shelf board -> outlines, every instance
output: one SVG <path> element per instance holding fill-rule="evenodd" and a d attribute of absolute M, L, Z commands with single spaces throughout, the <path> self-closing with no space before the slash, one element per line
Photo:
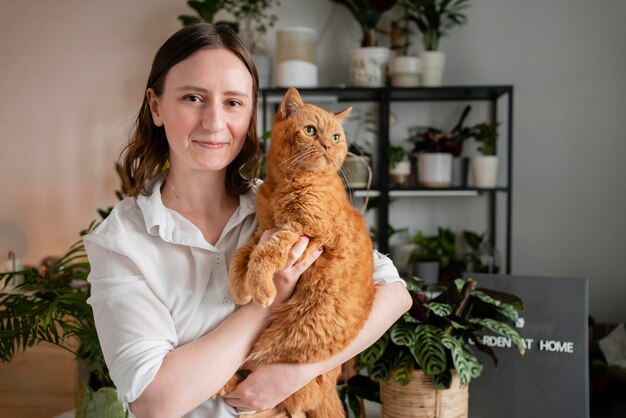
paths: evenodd
<path fill-rule="evenodd" d="M 380 196 L 380 192 L 377 190 L 354 189 L 353 189 L 348 189 L 347 192 L 349 196 L 357 197 L 361 198 L 368 197 L 375 197 Z"/>
<path fill-rule="evenodd" d="M 428 188 L 392 189 L 388 192 L 390 197 L 408 197 L 437 196 L 448 196 L 452 197 L 457 196 L 477 196 L 483 193 L 502 192 L 508 191 L 508 188 L 504 187 L 498 187 L 494 188 Z"/>
<path fill-rule="evenodd" d="M 413 88 L 393 88 L 389 90 L 390 98 L 391 101 L 400 101 L 404 100 L 417 101 L 450 101 L 465 100 L 469 101 L 474 100 L 495 100 L 503 95 L 512 92 L 512 86 L 504 85 L 487 85 L 485 86 L 448 86 L 432 88 L 423 87 Z"/>
<path fill-rule="evenodd" d="M 375 88 L 355 87 L 335 86 L 312 88 L 297 88 L 305 102 L 321 103 L 343 101 L 377 101 L 387 94 L 390 101 L 460 101 L 485 100 L 495 100 L 505 94 L 512 92 L 513 87 L 509 85 L 487 85 L 483 86 L 452 86 L 403 88 L 387 87 Z M 268 88 L 263 90 L 268 103 L 279 103 L 287 90 L 286 88 Z"/>

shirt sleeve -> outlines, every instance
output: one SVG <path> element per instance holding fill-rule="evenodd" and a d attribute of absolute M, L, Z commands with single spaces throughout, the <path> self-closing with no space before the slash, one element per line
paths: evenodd
<path fill-rule="evenodd" d="M 373 255 L 374 259 L 374 274 L 373 278 L 376 285 L 385 285 L 396 282 L 400 282 L 406 285 L 405 281 L 400 277 L 397 269 L 389 257 L 386 256 L 374 249 Z"/>
<path fill-rule="evenodd" d="M 136 265 L 128 257 L 104 247 L 86 237 L 84 241 L 91 266 L 91 271 L 88 279 L 91 285 L 91 295 L 87 302 L 93 307 L 95 323 L 105 360 L 121 401 L 127 404 L 137 399 L 155 376 L 165 357 L 178 343 L 177 335 L 169 310 L 148 286 Z"/>

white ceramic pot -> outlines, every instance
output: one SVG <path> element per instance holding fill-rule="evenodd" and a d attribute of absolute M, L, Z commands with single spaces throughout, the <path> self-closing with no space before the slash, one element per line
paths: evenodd
<path fill-rule="evenodd" d="M 390 49 L 385 47 L 366 47 L 356 49 L 351 52 L 350 69 L 350 82 L 352 86 L 361 87 L 384 87 L 386 83 L 386 69 L 391 53 Z"/>
<path fill-rule="evenodd" d="M 316 58 L 316 45 L 317 33 L 314 29 L 306 27 L 288 27 L 277 30 L 276 65 L 276 76 L 275 83 L 277 87 L 306 87 L 310 88 L 317 87 L 318 83 L 318 68 Z"/>
<path fill-rule="evenodd" d="M 471 158 L 471 168 L 473 180 L 473 185 L 478 188 L 494 188 L 497 184 L 498 162 L 498 156 L 476 156 Z"/>
<path fill-rule="evenodd" d="M 418 179 L 421 186 L 429 188 L 443 188 L 450 187 L 452 174 L 452 155 L 448 153 L 420 153 L 418 156 L 417 166 L 418 170 Z"/>
<path fill-rule="evenodd" d="M 422 60 L 422 85 L 428 87 L 438 87 L 442 85 L 443 79 L 443 73 L 445 65 L 445 53 L 438 51 L 425 51 L 419 54 Z"/>
<path fill-rule="evenodd" d="M 404 186 L 409 186 L 410 182 L 411 172 L 411 164 L 409 160 L 404 160 L 397 163 L 395 167 L 389 167 L 390 183 L 395 185 Z"/>
<path fill-rule="evenodd" d="M 318 66 L 307 61 L 299 60 L 289 60 L 278 63 L 276 67 L 276 87 L 294 87 L 313 88 L 318 86 Z"/>
<path fill-rule="evenodd" d="M 420 85 L 421 71 L 422 71 L 421 64 L 421 58 L 414 56 L 399 56 L 391 59 L 388 64 L 388 71 L 391 81 L 391 85 L 395 87 L 416 87 Z"/>

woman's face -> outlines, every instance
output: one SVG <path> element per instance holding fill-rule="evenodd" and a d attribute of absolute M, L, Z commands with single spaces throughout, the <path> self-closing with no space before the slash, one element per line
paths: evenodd
<path fill-rule="evenodd" d="M 249 126 L 253 109 L 252 77 L 244 63 L 234 54 L 226 49 L 212 49 L 199 50 L 170 69 L 165 79 L 164 90 L 158 98 L 150 88 L 147 93 L 154 123 L 158 126 L 164 126 L 169 146 L 171 171 L 189 173 L 198 171 L 207 172 L 224 172 L 229 163 L 233 161 L 242 148 Z"/>

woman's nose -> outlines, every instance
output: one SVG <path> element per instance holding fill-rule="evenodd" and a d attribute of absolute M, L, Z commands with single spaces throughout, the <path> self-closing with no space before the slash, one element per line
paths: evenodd
<path fill-rule="evenodd" d="M 209 104 L 204 111 L 202 121 L 202 127 L 206 130 L 210 132 L 218 132 L 222 130 L 226 127 L 225 113 L 221 106 L 217 105 Z"/>

